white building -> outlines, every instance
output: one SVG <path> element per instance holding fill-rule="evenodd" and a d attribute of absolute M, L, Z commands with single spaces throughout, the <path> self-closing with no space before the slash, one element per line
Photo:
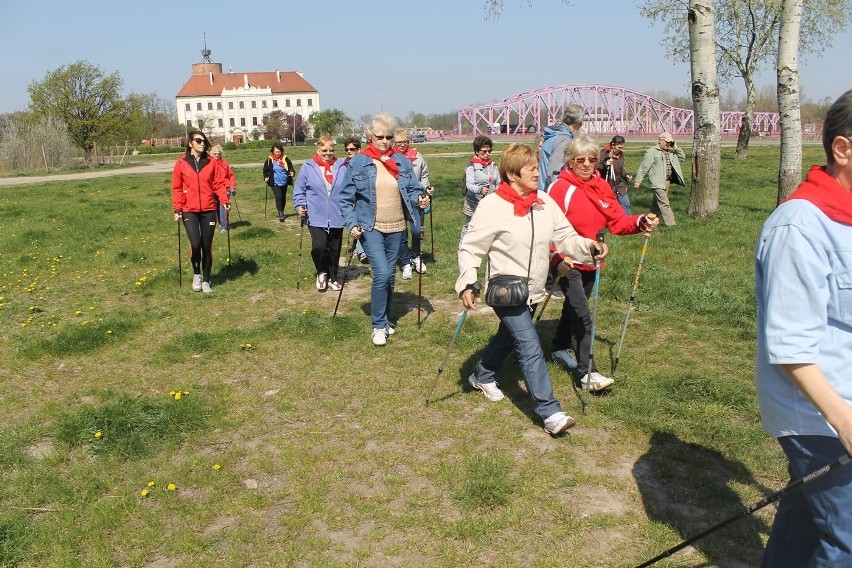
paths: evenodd
<path fill-rule="evenodd" d="M 251 139 L 255 129 L 263 139 L 263 116 L 275 110 L 282 110 L 286 115 L 299 114 L 306 123 L 311 114 L 320 110 L 319 92 L 297 71 L 281 71 L 238 73 L 222 73 L 222 64 L 210 62 L 210 51 L 206 49 L 202 53 L 204 57 L 201 63 L 193 64 L 192 74 L 176 96 L 177 119 L 189 129 L 198 128 L 213 138 L 221 138 L 239 144 Z"/>

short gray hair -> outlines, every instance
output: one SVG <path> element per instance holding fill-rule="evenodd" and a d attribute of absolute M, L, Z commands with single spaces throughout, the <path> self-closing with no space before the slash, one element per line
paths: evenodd
<path fill-rule="evenodd" d="M 397 125 L 395 118 L 388 112 L 379 112 L 371 118 L 365 127 L 365 133 L 368 138 L 372 138 L 376 129 L 379 128 L 386 131 L 389 134 L 393 134 Z"/>
<path fill-rule="evenodd" d="M 569 126 L 573 125 L 580 126 L 582 125 L 585 112 L 583 108 L 578 105 L 573 104 L 566 106 L 563 116 L 562 122 Z"/>
<path fill-rule="evenodd" d="M 600 151 L 600 146 L 589 136 L 584 135 L 573 138 L 565 148 L 563 157 L 565 165 L 572 159 L 581 156 L 593 155 L 597 157 Z"/>

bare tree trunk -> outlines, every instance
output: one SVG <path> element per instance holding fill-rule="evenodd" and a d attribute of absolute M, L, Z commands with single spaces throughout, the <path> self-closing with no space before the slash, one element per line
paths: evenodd
<path fill-rule="evenodd" d="M 756 88 L 753 80 L 749 77 L 744 79 L 746 90 L 746 105 L 738 137 L 736 150 L 735 159 L 742 160 L 747 158 L 749 144 L 752 133 L 752 126 L 756 102 Z"/>
<path fill-rule="evenodd" d="M 797 58 L 799 45 L 803 0 L 783 0 L 777 64 L 777 85 L 781 130 L 781 151 L 778 181 L 778 203 L 787 198 L 796 188 L 802 180 L 802 142 L 800 96 Z"/>
<path fill-rule="evenodd" d="M 721 160 L 719 91 L 717 81 L 717 63 L 714 39 L 715 25 L 715 13 L 712 0 L 690 0 L 688 12 L 692 93 L 694 110 L 695 130 L 692 152 L 692 187 L 688 213 L 703 218 L 715 212 L 719 204 L 720 164 Z"/>

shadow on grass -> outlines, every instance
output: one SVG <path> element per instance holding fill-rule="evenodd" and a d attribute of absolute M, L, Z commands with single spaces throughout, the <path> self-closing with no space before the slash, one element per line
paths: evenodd
<path fill-rule="evenodd" d="M 681 537 L 682 541 L 662 543 L 652 557 L 709 528 L 740 513 L 746 505 L 731 487 L 735 484 L 757 486 L 762 493 L 769 494 L 770 490 L 756 482 L 750 471 L 741 463 L 727 458 L 719 452 L 698 444 L 688 443 L 668 432 L 655 432 L 651 437 L 649 450 L 633 465 L 633 475 L 639 489 L 648 519 L 671 528 Z M 763 548 L 761 534 L 768 532 L 770 526 L 763 520 L 750 515 L 719 530 L 692 544 L 708 559 L 708 566 L 740 565 L 733 562 L 734 557 L 751 565 L 759 564 Z"/>
<path fill-rule="evenodd" d="M 243 257 L 239 257 L 230 264 L 226 263 L 213 278 L 214 284 L 221 284 L 228 281 L 236 279 L 246 274 L 256 274 L 259 268 L 257 262 L 252 259 L 248 259 Z"/>

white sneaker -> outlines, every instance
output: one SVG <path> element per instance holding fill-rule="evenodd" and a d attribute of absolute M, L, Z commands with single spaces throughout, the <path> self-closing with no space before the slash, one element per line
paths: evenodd
<path fill-rule="evenodd" d="M 412 264 L 405 264 L 402 268 L 402 279 L 405 280 L 411 279 L 413 276 L 413 269 Z"/>
<path fill-rule="evenodd" d="M 395 332 L 394 326 L 389 323 L 388 323 L 385 328 L 385 332 L 387 336 L 392 336 Z"/>
<path fill-rule="evenodd" d="M 549 434 L 555 436 L 569 429 L 575 425 L 575 420 L 564 412 L 556 412 L 544 421 L 544 431 Z"/>
<path fill-rule="evenodd" d="M 582 377 L 581 382 L 582 388 L 593 392 L 602 390 L 607 388 L 614 384 L 614 379 L 605 376 L 597 372 L 591 372 L 593 373 L 588 373 Z"/>
<path fill-rule="evenodd" d="M 325 291 L 328 284 L 328 280 L 327 273 L 323 272 L 318 274 L 316 278 L 316 289 L 319 291 Z"/>
<path fill-rule="evenodd" d="M 504 395 L 495 382 L 485 383 L 479 382 L 473 374 L 468 379 L 469 384 L 474 388 L 483 392 L 487 399 L 495 402 L 503 399 Z"/>
<path fill-rule="evenodd" d="M 202 282 L 201 287 L 201 291 L 204 293 L 212 293 L 213 290 L 211 285 L 207 282 Z"/>
<path fill-rule="evenodd" d="M 415 257 L 412 261 L 413 269 L 420 273 L 425 274 L 427 271 L 425 263 L 423 263 L 421 258 Z"/>
<path fill-rule="evenodd" d="M 375 346 L 382 346 L 386 345 L 387 341 L 387 336 L 386 332 L 384 328 L 374 328 L 371 335 L 372 341 Z"/>
<path fill-rule="evenodd" d="M 195 274 L 193 277 L 192 287 L 193 291 L 199 292 L 202 291 L 202 275 L 200 274 Z"/>

